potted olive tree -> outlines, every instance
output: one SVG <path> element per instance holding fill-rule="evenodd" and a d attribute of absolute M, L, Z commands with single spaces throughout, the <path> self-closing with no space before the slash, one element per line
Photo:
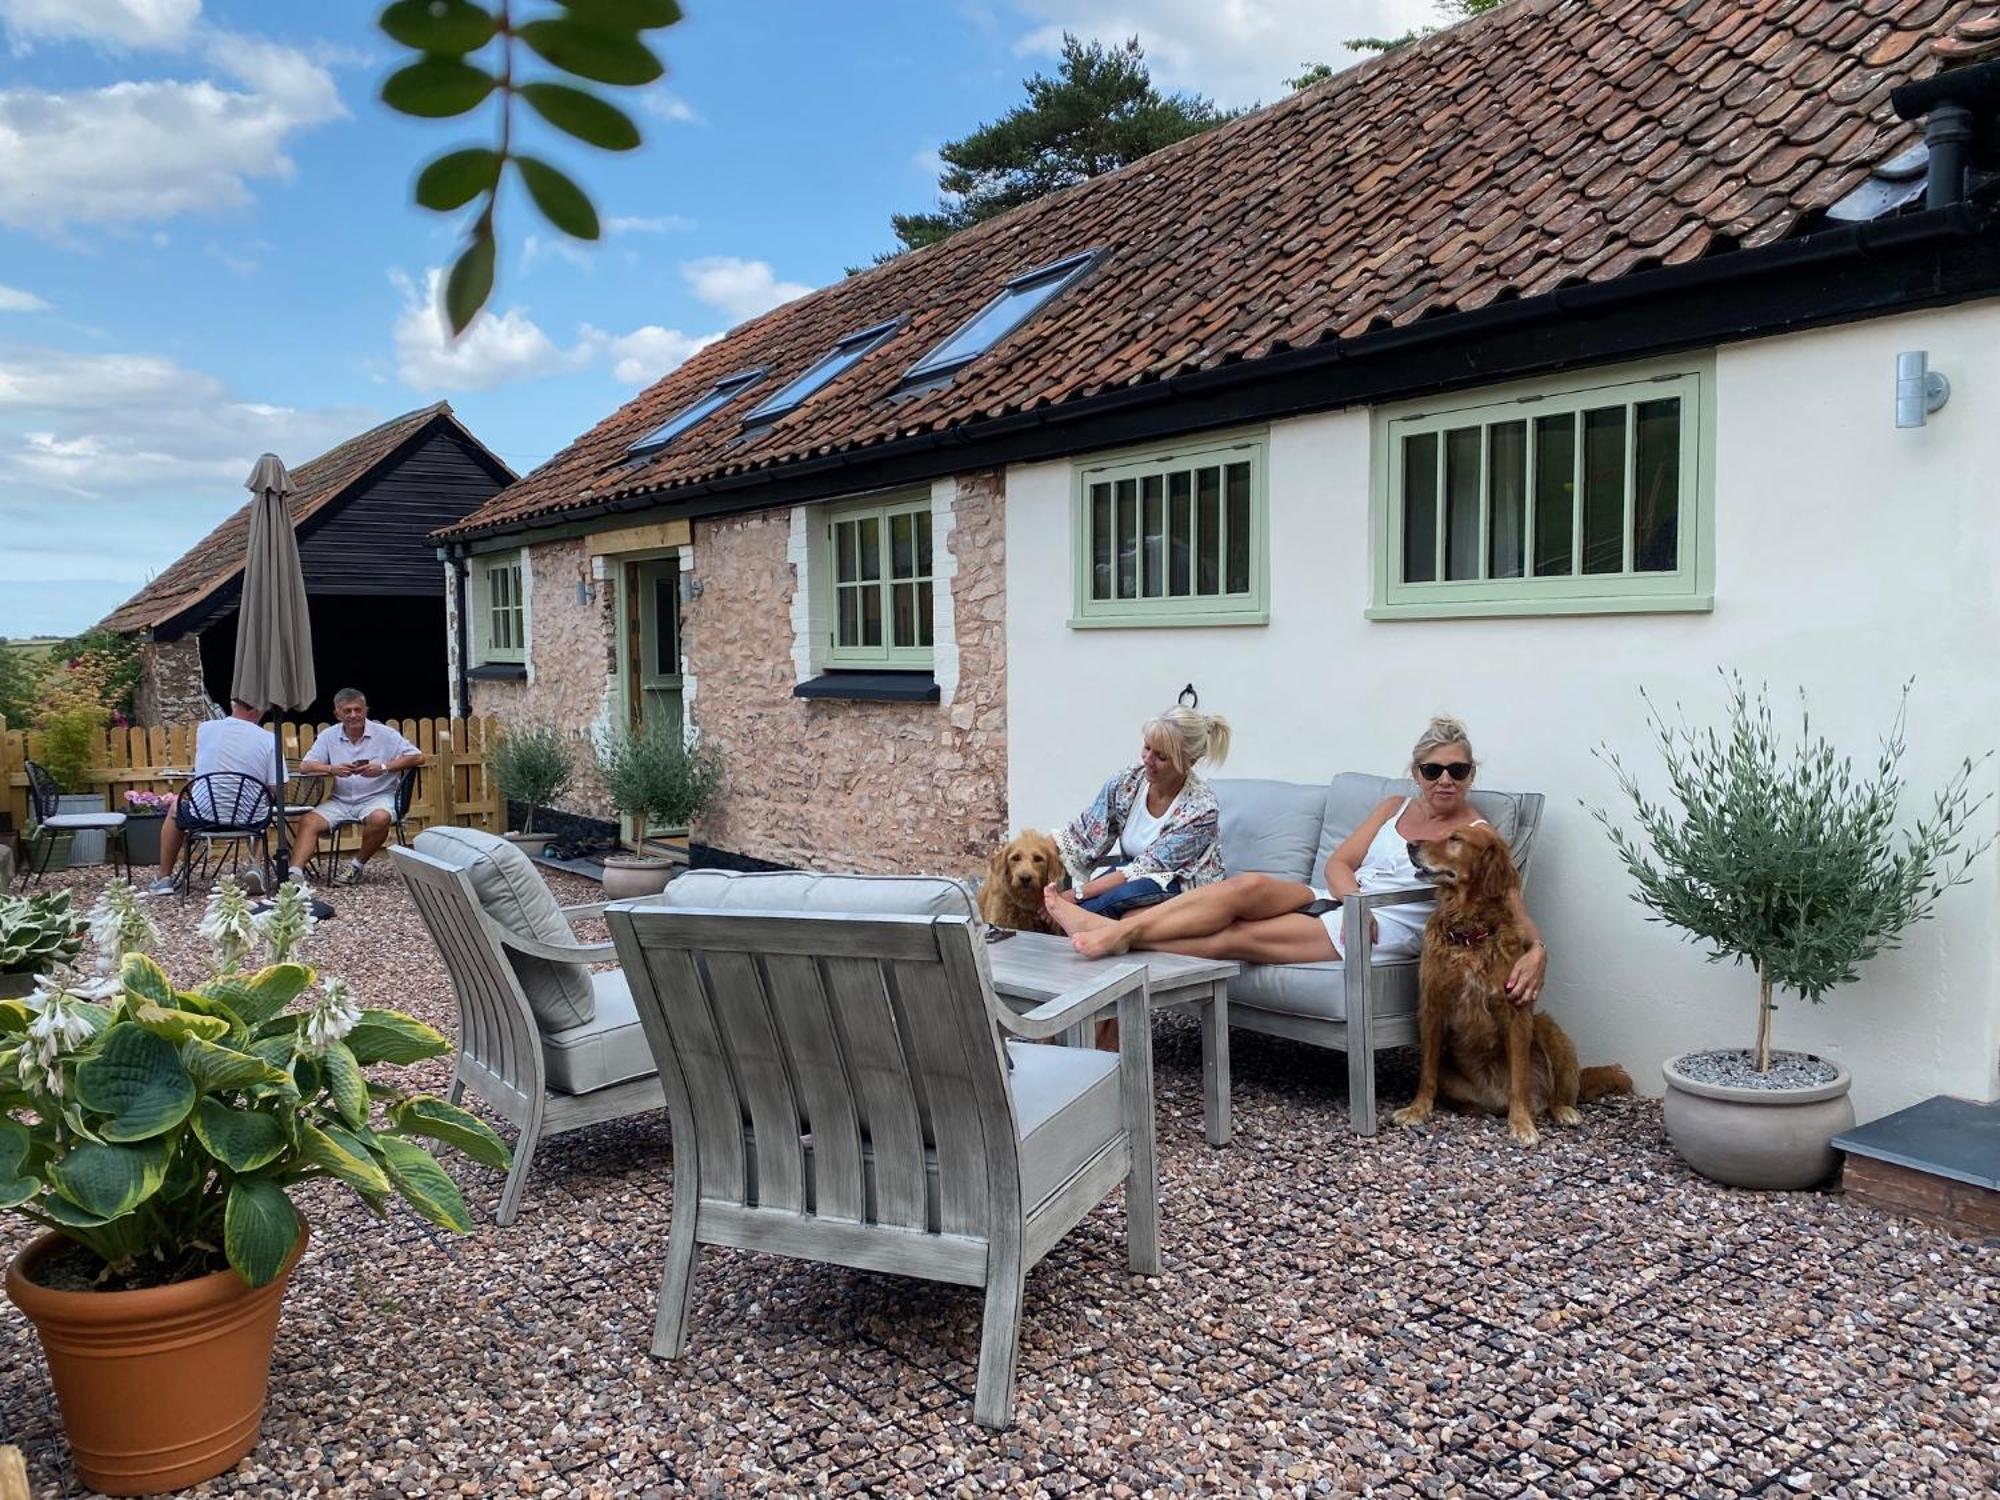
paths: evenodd
<path fill-rule="evenodd" d="M 0 1204 L 42 1231 L 7 1266 L 5 1292 L 37 1329 L 78 1470 L 91 1488 L 118 1496 L 180 1489 L 226 1470 L 257 1442 L 282 1294 L 309 1233 L 292 1195 L 302 1184 L 322 1178 L 347 1183 L 379 1216 L 399 1197 L 427 1221 L 462 1233 L 471 1227 L 461 1193 L 422 1143 L 444 1142 L 488 1166 L 505 1167 L 507 1147 L 473 1115 L 431 1095 L 407 1092 L 370 1075 L 371 1066 L 411 1064 L 449 1050 L 440 1033 L 397 1011 L 365 1008 L 348 986 L 296 960 L 313 923 L 309 891 L 288 885 L 262 915 L 226 880 L 212 899 L 201 929 L 213 949 L 213 976 L 180 988 L 145 951 L 158 938 L 143 906 L 126 886 L 114 886 L 91 916 L 101 978 L 69 972 L 46 978 L 32 999 L 0 1001 Z"/>
<path fill-rule="evenodd" d="M 529 725 L 507 730 L 489 753 L 489 764 L 505 804 L 520 803 L 523 807 L 522 829 L 502 835 L 516 844 L 537 852 L 548 840 L 532 831 L 535 810 L 549 805 L 568 788 L 574 773 L 569 744 L 555 726 Z"/>
<path fill-rule="evenodd" d="M 674 862 L 646 853 L 648 827 L 662 830 L 687 828 L 713 800 L 723 785 L 724 767 L 719 750 L 686 737 L 679 728 L 655 723 L 640 731 L 612 734 L 598 748 L 598 772 L 614 808 L 632 819 L 634 855 L 612 855 L 605 860 L 604 894 L 608 900 L 657 892 L 665 886 Z"/>
<path fill-rule="evenodd" d="M 1772 1048 L 1772 1025 L 1780 990 L 1820 1004 L 1834 987 L 1856 981 L 1859 967 L 1928 915 L 1947 890 L 1968 880 L 1970 867 L 1992 840 L 1971 836 L 1972 820 L 1988 799 L 1969 793 L 1975 762 L 1965 760 L 1912 826 L 1898 830 L 1908 688 L 1871 773 L 1862 773 L 1813 727 L 1803 708 L 1796 742 L 1779 737 L 1764 690 L 1753 701 L 1739 678 L 1731 676 L 1726 730 L 1668 723 L 1648 699 L 1649 726 L 1671 789 L 1662 801 L 1650 799 L 1612 753 L 1603 752 L 1633 810 L 1636 834 L 1594 809 L 1637 887 L 1633 897 L 1653 915 L 1708 947 L 1708 960 L 1752 967 L 1760 993 L 1753 1046 L 1691 1052 L 1665 1063 L 1667 1130 L 1676 1149 L 1698 1172 L 1729 1185 L 1769 1189 L 1810 1187 L 1826 1179 L 1838 1164 L 1830 1139 L 1854 1122 L 1848 1070 L 1830 1059 Z"/>

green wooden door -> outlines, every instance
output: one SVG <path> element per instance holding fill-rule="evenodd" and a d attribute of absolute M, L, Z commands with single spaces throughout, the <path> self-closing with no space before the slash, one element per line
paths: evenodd
<path fill-rule="evenodd" d="M 682 725 L 682 683 L 679 634 L 679 570 L 677 557 L 670 557 L 631 564 L 633 602 L 637 618 L 631 619 L 632 705 L 635 728 L 648 729 L 659 724 L 678 734 Z"/>

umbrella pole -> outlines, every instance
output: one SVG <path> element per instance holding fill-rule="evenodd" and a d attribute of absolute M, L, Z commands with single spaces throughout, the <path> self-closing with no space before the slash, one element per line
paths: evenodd
<path fill-rule="evenodd" d="M 277 826 L 277 849 L 274 862 L 274 890 L 284 884 L 289 874 L 289 825 L 286 806 L 283 800 L 287 783 L 279 726 L 274 721 L 272 729 L 277 792 L 276 820 Z"/>

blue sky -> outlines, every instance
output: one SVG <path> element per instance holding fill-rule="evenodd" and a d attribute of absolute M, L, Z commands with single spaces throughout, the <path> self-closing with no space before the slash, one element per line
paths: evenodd
<path fill-rule="evenodd" d="M 670 76 L 647 92 L 618 91 L 647 134 L 641 150 L 618 158 L 544 136 L 540 145 L 589 187 L 611 232 L 594 248 L 563 241 L 515 197 L 502 211 L 502 280 L 485 317 L 454 345 L 439 326 L 431 291 L 457 240 L 456 222 L 409 206 L 410 177 L 436 151 L 485 139 L 489 118 L 425 123 L 391 115 L 374 98 L 394 55 L 361 0 L 276 4 L 234 0 L 0 0 L 0 636 L 76 632 L 102 616 L 243 500 L 241 482 L 262 450 L 296 464 L 385 417 L 445 397 L 480 438 L 524 473 L 727 327 L 840 275 L 890 245 L 889 214 L 934 203 L 937 146 L 1016 104 L 1024 75 L 1050 66 L 1064 28 L 1109 41 L 1139 33 L 1159 82 L 1240 104 L 1276 98 L 1304 60 L 1347 61 L 1338 39 L 1430 20 L 1428 0 L 686 0 L 687 20 L 659 37 Z"/>

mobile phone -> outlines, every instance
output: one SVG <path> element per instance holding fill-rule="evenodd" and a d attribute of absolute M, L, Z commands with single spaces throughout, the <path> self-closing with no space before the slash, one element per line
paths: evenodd
<path fill-rule="evenodd" d="M 987 943 L 996 943 L 1010 938 L 1015 935 L 1015 929 L 990 924 L 985 929 L 984 938 Z"/>

